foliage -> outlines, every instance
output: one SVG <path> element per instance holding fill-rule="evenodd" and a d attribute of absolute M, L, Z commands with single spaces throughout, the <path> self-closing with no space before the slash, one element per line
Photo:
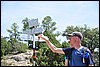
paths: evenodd
<path fill-rule="evenodd" d="M 9 53 L 8 52 L 9 45 L 5 39 L 6 38 L 1 38 L 1 56 L 3 56 Z"/>
<path fill-rule="evenodd" d="M 23 30 L 29 29 L 28 19 L 29 20 L 27 17 L 23 20 L 22 19 L 23 25 Z"/>
<path fill-rule="evenodd" d="M 3 56 L 9 54 L 19 52 L 17 53 L 21 52 L 25 52 L 28 47 L 26 44 L 19 42 L 19 38 L 18 27 L 17 23 L 13 23 L 11 26 L 11 30 L 9 29 L 6 30 L 9 32 L 9 37 L 2 37 L 1 40 L 1 56 Z"/>
<path fill-rule="evenodd" d="M 26 52 L 26 51 L 28 48 L 27 44 L 21 43 L 23 42 L 19 42 L 15 44 L 16 46 L 15 45 L 16 48 L 16 52 L 17 50 L 19 54 L 20 53 Z"/>
<path fill-rule="evenodd" d="M 99 53 L 98 52 L 94 52 L 93 55 L 94 60 L 95 64 L 95 66 L 99 66 Z"/>
<path fill-rule="evenodd" d="M 5 38 L 1 38 L 1 56 L 2 56 L 16 52 L 14 53 L 18 52 L 19 54 L 21 52 L 25 52 L 28 47 L 27 45 L 21 42 L 17 42 L 12 45 L 8 40 L 7 42 Z"/>
<path fill-rule="evenodd" d="M 68 44 L 65 40 L 63 43 L 62 41 L 62 48 L 69 47 L 70 47 L 69 42 Z"/>
<path fill-rule="evenodd" d="M 10 39 L 13 45 L 13 42 L 15 42 L 19 40 L 20 39 L 19 36 L 20 36 L 18 31 L 19 25 L 18 27 L 17 23 L 13 23 L 11 26 L 11 30 L 9 29 L 6 30 L 9 32 Z M 12 42 L 12 40 L 13 40 L 13 41 Z"/>

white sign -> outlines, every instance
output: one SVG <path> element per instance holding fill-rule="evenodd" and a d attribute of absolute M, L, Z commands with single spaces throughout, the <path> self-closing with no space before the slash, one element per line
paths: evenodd
<path fill-rule="evenodd" d="M 29 36 L 28 38 L 28 35 L 23 35 L 22 34 L 21 39 L 25 41 L 31 40 L 32 42 L 33 40 L 33 36 Z M 45 42 L 45 39 L 44 41 L 41 37 L 39 40 L 39 42 Z M 35 37 L 35 41 L 38 41 L 38 36 L 35 36 L 34 39 Z M 48 37 L 46 35 L 45 37 L 48 39 Z"/>
<path fill-rule="evenodd" d="M 42 33 L 43 31 L 44 30 L 40 27 L 35 29 L 33 28 L 34 29 L 29 29 L 23 30 L 23 34 L 31 34 Z"/>
<path fill-rule="evenodd" d="M 33 40 L 33 36 L 25 34 L 20 34 L 21 41 L 22 40 Z"/>
<path fill-rule="evenodd" d="M 42 33 L 43 31 L 44 30 L 40 27 L 35 29 L 35 33 Z"/>
<path fill-rule="evenodd" d="M 39 42 L 45 42 L 45 40 L 44 40 L 41 38 L 40 37 Z M 35 41 L 38 41 L 38 36 L 35 36 Z M 46 36 L 45 37 L 46 39 L 50 39 Z"/>
<path fill-rule="evenodd" d="M 27 29 L 25 30 L 23 30 L 23 34 L 32 34 L 31 31 L 33 30 Z"/>
<path fill-rule="evenodd" d="M 29 25 L 29 27 L 38 26 L 39 25 L 38 20 L 39 19 L 33 19 L 28 21 Z"/>

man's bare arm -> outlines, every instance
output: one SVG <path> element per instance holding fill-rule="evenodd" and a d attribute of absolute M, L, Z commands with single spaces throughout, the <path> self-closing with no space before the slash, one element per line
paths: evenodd
<path fill-rule="evenodd" d="M 48 46 L 52 51 L 52 52 L 56 53 L 65 54 L 62 49 L 63 48 L 58 48 L 55 46 L 46 38 L 45 37 L 43 34 L 41 34 L 37 36 L 39 37 L 37 38 L 41 38 L 45 40 L 47 45 L 48 45 Z"/>

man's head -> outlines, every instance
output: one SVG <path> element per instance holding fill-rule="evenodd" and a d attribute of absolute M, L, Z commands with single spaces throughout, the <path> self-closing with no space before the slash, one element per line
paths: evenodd
<path fill-rule="evenodd" d="M 80 43 L 82 41 L 83 37 L 82 33 L 80 32 L 72 32 L 71 34 L 67 34 L 65 35 L 71 38 L 69 38 L 70 42 L 68 42 L 72 45 L 76 43 Z"/>

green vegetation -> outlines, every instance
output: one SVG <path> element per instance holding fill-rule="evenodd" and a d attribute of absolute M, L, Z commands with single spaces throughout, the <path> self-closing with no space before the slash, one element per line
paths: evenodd
<path fill-rule="evenodd" d="M 25 44 L 19 41 L 20 40 L 18 30 L 17 31 L 18 25 L 15 23 L 13 23 L 11 27 L 11 30 L 8 29 L 7 31 L 10 33 L 9 36 L 10 37 L 2 37 L 1 40 L 1 56 L 3 56 L 9 54 L 16 53 L 25 52 L 28 47 L 27 44 Z"/>

